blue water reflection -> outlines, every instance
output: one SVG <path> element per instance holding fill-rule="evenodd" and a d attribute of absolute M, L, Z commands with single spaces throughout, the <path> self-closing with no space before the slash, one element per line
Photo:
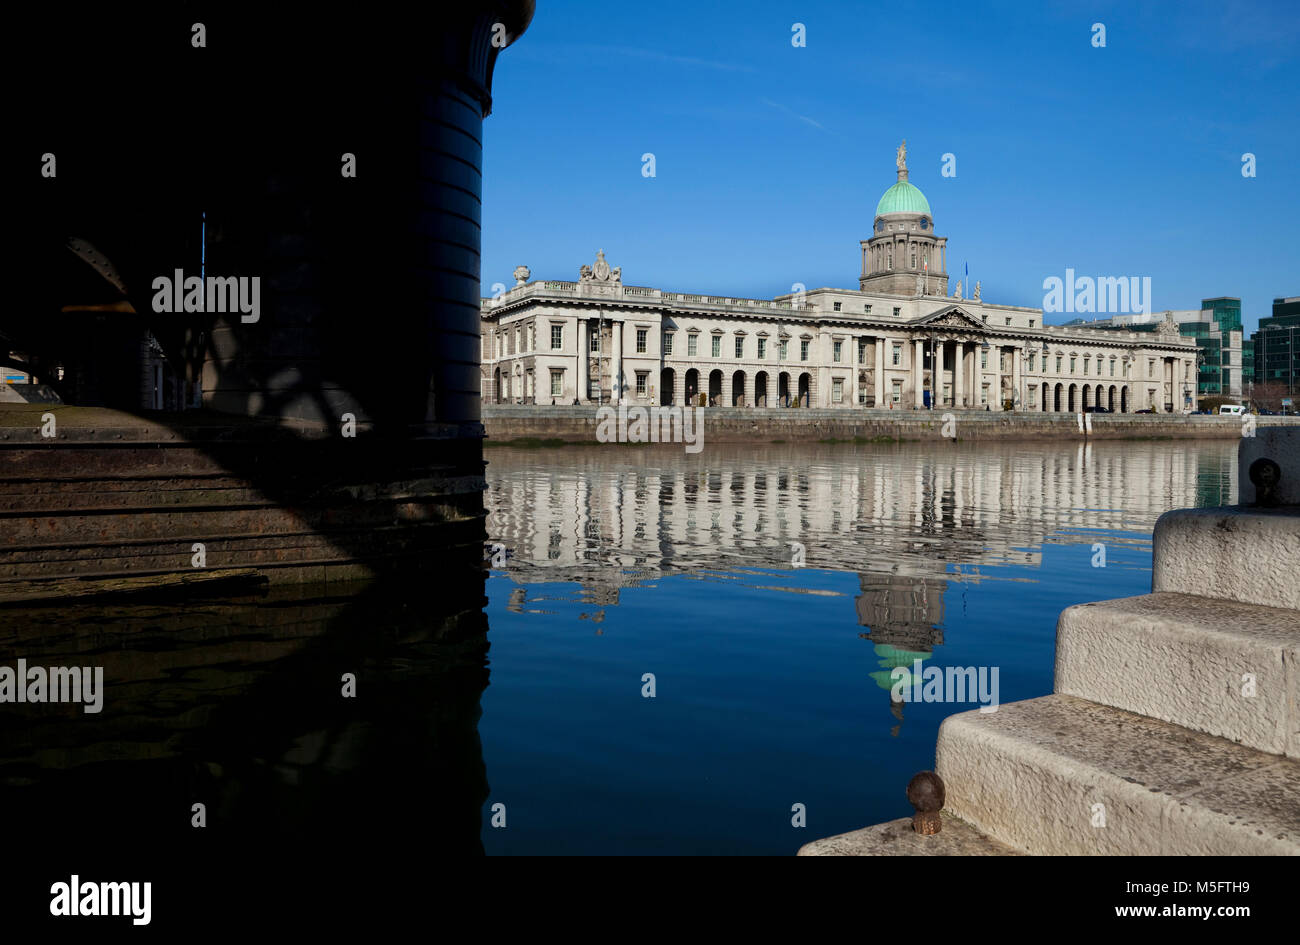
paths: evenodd
<path fill-rule="evenodd" d="M 1151 528 L 1168 508 L 1236 502 L 1235 443 L 942 444 L 717 446 L 694 456 L 668 449 L 489 450 L 488 536 L 509 555 L 488 581 L 491 673 L 479 728 L 490 787 L 482 836 L 487 853 L 792 853 L 804 842 L 910 813 L 903 790 L 912 773 L 933 766 L 936 731 L 944 716 L 979 705 L 891 701 L 889 670 L 894 666 L 997 667 L 1001 703 L 1043 695 L 1052 690 L 1055 624 L 1060 610 L 1074 603 L 1146 593 L 1150 588 Z M 506 829 L 489 827 L 492 804 L 506 804 Z M 807 827 L 792 827 L 795 804 L 805 805 Z M 642 697 L 644 674 L 654 674 L 655 698 Z M 793 568 L 794 541 L 801 545 L 805 566 Z"/>

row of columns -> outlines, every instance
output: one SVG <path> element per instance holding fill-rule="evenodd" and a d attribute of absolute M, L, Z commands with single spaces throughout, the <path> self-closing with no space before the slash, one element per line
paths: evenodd
<path fill-rule="evenodd" d="M 979 342 L 951 339 L 914 339 L 914 350 L 912 358 L 912 380 L 916 406 L 924 407 L 924 361 L 927 343 L 930 347 L 931 363 L 930 393 L 933 406 L 940 406 L 941 402 L 948 350 L 953 350 L 953 406 L 980 409 L 983 387 L 987 380 L 989 387 L 989 407 L 1001 411 L 1003 407 L 1001 360 L 1004 348 L 1010 348 L 1012 365 L 1011 371 L 1013 392 L 1020 392 L 1022 384 L 1020 350 L 1017 346 L 989 345 L 987 367 L 979 362 L 983 348 Z M 962 403 L 968 396 L 970 403 Z"/>
<path fill-rule="evenodd" d="M 933 337 L 914 339 L 911 369 L 915 406 L 924 407 L 924 361 L 927 343 L 930 347 L 932 365 L 930 386 L 932 405 L 940 406 L 948 345 L 953 345 L 953 406 L 979 409 L 981 393 L 986 376 L 989 384 L 989 407 L 999 411 L 1003 409 L 1001 356 L 1005 347 L 1011 351 L 1013 401 L 1017 400 L 1022 390 L 1021 350 L 1018 346 L 990 345 L 987 369 L 978 363 L 981 342 Z M 1181 408 L 1182 389 L 1177 374 L 1178 358 L 1165 356 L 1157 383 L 1160 389 L 1154 409 L 1163 413 L 1167 402 L 1172 402 L 1175 412 Z M 611 321 L 613 339 L 611 357 L 612 379 L 611 404 L 619 404 L 625 386 L 623 375 L 623 322 Z M 587 402 L 589 393 L 590 326 L 587 319 L 579 319 L 577 390 L 580 401 Z M 886 344 L 893 340 L 874 335 L 873 401 L 876 407 L 884 406 L 886 393 L 884 386 Z M 674 369 L 673 403 L 681 403 L 684 396 L 685 369 Z M 719 368 L 723 373 L 721 399 L 726 406 L 732 404 L 732 370 Z M 857 406 L 858 382 L 856 369 L 846 395 L 851 406 Z M 857 346 L 866 336 L 850 336 L 849 361 L 857 366 Z M 708 372 L 701 370 L 700 390 L 708 394 Z M 767 372 L 770 380 L 779 377 L 780 369 Z M 963 404 L 968 383 L 970 404 Z M 776 392 L 771 389 L 767 398 L 772 402 Z M 746 372 L 748 381 L 758 372 Z M 1045 381 L 1053 391 L 1056 382 Z M 813 368 L 800 365 L 812 375 Z M 752 400 L 752 391 L 747 391 L 748 399 Z"/>
<path fill-rule="evenodd" d="M 589 398 L 590 325 L 588 319 L 583 318 L 578 320 L 577 395 L 580 402 L 587 402 Z M 619 404 L 624 387 L 623 378 L 623 322 L 614 320 L 611 324 L 613 336 L 611 356 L 611 371 L 612 377 L 611 404 Z"/>

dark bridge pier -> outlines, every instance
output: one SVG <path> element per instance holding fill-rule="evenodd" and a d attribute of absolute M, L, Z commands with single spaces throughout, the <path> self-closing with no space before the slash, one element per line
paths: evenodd
<path fill-rule="evenodd" d="M 482 130 L 497 56 L 526 29 L 534 8 L 529 0 L 483 0 L 390 17 L 181 10 L 128 22 L 105 11 L 66 24 L 47 11 L 29 13 L 24 32 L 47 60 L 74 63 L 20 105 L 19 131 L 30 152 L 31 199 L 14 303 L 0 318 L 0 347 L 21 352 L 46 375 L 63 365 L 62 393 L 81 405 L 113 408 L 134 415 L 90 415 L 57 407 L 58 438 L 40 436 L 40 413 L 6 413 L 0 433 L 0 601 L 5 583 L 190 573 L 190 546 L 204 543 L 210 568 L 257 568 L 273 580 L 308 581 L 383 575 L 429 565 L 479 569 L 483 533 L 481 424 L 478 389 Z M 240 312 L 155 312 L 155 278 L 182 276 L 260 279 L 260 310 L 251 318 Z M 206 415 L 140 413 L 146 330 L 159 343 L 173 376 L 200 383 Z M 118 492 L 124 476 L 137 482 L 127 502 L 88 498 Z M 38 157 L 48 151 L 58 158 L 56 177 L 40 179 Z M 94 250 L 81 256 L 68 249 L 70 238 Z M 194 46 L 195 22 L 203 23 L 205 47 Z"/>

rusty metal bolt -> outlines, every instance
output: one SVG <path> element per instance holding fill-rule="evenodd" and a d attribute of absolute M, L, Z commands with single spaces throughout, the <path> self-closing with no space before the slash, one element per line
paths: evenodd
<path fill-rule="evenodd" d="M 1256 506 L 1271 506 L 1277 504 L 1276 495 L 1276 489 L 1282 477 L 1281 469 L 1276 462 L 1268 458 L 1259 458 L 1252 463 L 1248 471 L 1248 477 L 1256 487 Z"/>
<path fill-rule="evenodd" d="M 942 779 L 935 772 L 923 771 L 913 777 L 907 787 L 907 798 L 916 810 L 913 819 L 913 830 L 923 835 L 931 835 L 939 833 L 942 827 L 940 813 L 945 801 L 945 791 Z"/>

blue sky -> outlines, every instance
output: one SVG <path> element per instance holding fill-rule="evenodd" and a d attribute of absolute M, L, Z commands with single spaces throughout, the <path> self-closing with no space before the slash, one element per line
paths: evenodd
<path fill-rule="evenodd" d="M 1154 310 L 1197 308 L 1202 297 L 1239 296 L 1247 329 L 1281 296 L 1300 295 L 1300 3 L 1062 3 L 659 2 L 652 4 L 540 0 L 532 26 L 497 62 L 493 114 L 485 121 L 483 295 L 525 263 L 537 278 L 573 280 L 601 247 L 628 284 L 759 299 L 791 291 L 791 284 L 857 288 L 861 239 L 869 235 L 876 201 L 895 180 L 895 149 L 907 138 L 911 181 L 927 195 L 938 235 L 947 236 L 952 280 L 966 262 L 989 302 L 1042 307 L 1044 279 L 1072 268 L 1081 276 L 1150 276 Z M 790 45 L 794 23 L 806 24 L 807 47 Z M 956 155 L 956 177 L 940 176 L 943 153 Z M 1242 154 L 1256 155 L 1256 178 L 1242 177 Z M 1095 21 L 1106 25 L 1106 48 L 1091 46 Z M 656 177 L 643 178 L 641 156 L 655 154 Z"/>

